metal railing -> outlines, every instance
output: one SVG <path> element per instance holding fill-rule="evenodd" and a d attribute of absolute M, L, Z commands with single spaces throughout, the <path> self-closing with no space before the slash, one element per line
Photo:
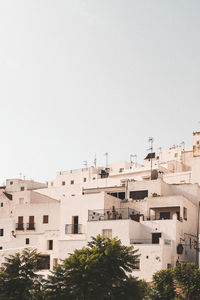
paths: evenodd
<path fill-rule="evenodd" d="M 83 233 L 82 230 L 82 224 L 66 224 L 65 227 L 65 234 L 79 234 Z"/>
<path fill-rule="evenodd" d="M 24 230 L 24 223 L 16 223 L 16 230 Z"/>
<path fill-rule="evenodd" d="M 158 216 L 149 216 L 151 217 L 144 216 L 143 219 L 144 221 L 148 221 L 161 220 L 172 220 L 172 218 L 161 218 Z"/>
<path fill-rule="evenodd" d="M 140 214 L 140 213 L 130 208 L 115 208 L 114 205 L 112 209 L 102 209 L 92 210 L 88 210 L 88 221 L 101 221 L 110 220 L 131 219 L 135 221 L 139 222 Z"/>
<path fill-rule="evenodd" d="M 152 244 L 152 239 L 131 239 L 130 242 L 130 244 Z"/>
<path fill-rule="evenodd" d="M 35 230 L 35 223 L 27 223 L 26 226 L 26 230 Z"/>

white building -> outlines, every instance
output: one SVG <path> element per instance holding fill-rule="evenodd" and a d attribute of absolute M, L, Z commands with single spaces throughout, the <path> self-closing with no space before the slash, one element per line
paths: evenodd
<path fill-rule="evenodd" d="M 194 140 L 192 148 L 177 147 L 173 146 L 167 151 L 149 153 L 145 159 L 143 165 L 132 162 L 115 163 L 106 168 L 100 167 L 93 167 L 63 172 L 58 172 L 56 178 L 45 184 L 32 181 L 17 179 L 10 179 L 6 181 L 6 186 L 0 188 L 0 263 L 4 262 L 5 257 L 27 247 L 37 248 L 40 253 L 44 274 L 54 267 L 60 259 L 64 259 L 75 249 L 85 246 L 92 236 L 99 234 L 110 237 L 117 237 L 126 245 L 133 245 L 141 255 L 134 273 L 138 277 L 151 281 L 152 274 L 161 269 L 173 266 L 178 262 L 198 262 L 198 253 L 196 247 L 199 223 L 198 214 L 200 195 L 200 133 L 196 131 L 193 135 Z"/>

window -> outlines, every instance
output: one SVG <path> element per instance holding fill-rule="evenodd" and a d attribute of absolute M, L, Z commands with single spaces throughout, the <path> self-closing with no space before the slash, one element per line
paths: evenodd
<path fill-rule="evenodd" d="M 26 238 L 25 243 L 27 246 L 30 242 L 29 238 Z"/>
<path fill-rule="evenodd" d="M 192 239 L 190 237 L 190 244 L 189 242 L 190 246 L 190 250 L 192 247 Z"/>
<path fill-rule="evenodd" d="M 0 236 L 4 236 L 4 229 L 0 229 Z"/>
<path fill-rule="evenodd" d="M 71 180 L 70 183 L 72 186 L 74 184 L 74 180 Z"/>
<path fill-rule="evenodd" d="M 50 269 L 50 256 L 48 255 L 40 255 L 38 258 L 37 269 L 40 270 L 46 269 Z"/>
<path fill-rule="evenodd" d="M 3 202 L 1 202 L 1 207 L 3 207 Z"/>
<path fill-rule="evenodd" d="M 62 185 L 64 186 L 65 185 L 65 181 L 62 181 Z"/>
<path fill-rule="evenodd" d="M 161 237 L 161 233 L 152 233 L 152 244 L 159 244 L 159 238 Z"/>
<path fill-rule="evenodd" d="M 86 182 L 87 180 L 85 177 L 83 181 Z"/>
<path fill-rule="evenodd" d="M 25 190 L 24 186 L 21 186 L 20 190 L 23 191 Z"/>
<path fill-rule="evenodd" d="M 156 156 L 156 159 L 159 160 L 159 156 Z"/>
<path fill-rule="evenodd" d="M 132 268 L 135 270 L 140 270 L 140 261 L 138 258 L 135 262 L 135 266 Z"/>
<path fill-rule="evenodd" d="M 0 250 L 4 249 L 2 248 L 4 247 L 0 246 Z"/>
<path fill-rule="evenodd" d="M 197 145 L 199 145 L 200 143 L 200 141 L 197 141 Z"/>
<path fill-rule="evenodd" d="M 13 185 L 13 181 L 10 181 L 10 185 Z"/>
<path fill-rule="evenodd" d="M 49 250 L 53 250 L 53 240 L 48 240 L 47 243 L 47 249 Z"/>
<path fill-rule="evenodd" d="M 43 223 L 45 224 L 49 223 L 49 216 L 47 215 L 43 215 Z"/>
<path fill-rule="evenodd" d="M 183 207 L 183 216 L 184 220 L 187 220 L 187 208 Z"/>
<path fill-rule="evenodd" d="M 134 200 L 140 200 L 146 198 L 144 197 L 148 197 L 148 190 L 141 190 L 137 191 L 130 191 L 130 198 L 132 198 Z"/>
<path fill-rule="evenodd" d="M 102 231 L 102 235 L 105 239 L 106 237 L 111 239 L 112 237 L 112 229 L 103 229 Z"/>
<path fill-rule="evenodd" d="M 77 216 L 72 216 L 72 234 L 78 234 L 79 233 L 79 229 L 78 231 L 79 227 L 79 217 Z"/>
<path fill-rule="evenodd" d="M 119 171 L 119 172 L 123 172 L 124 170 L 124 168 L 120 168 Z"/>
<path fill-rule="evenodd" d="M 178 157 L 178 153 L 175 153 L 174 156 L 175 157 L 177 158 Z"/>

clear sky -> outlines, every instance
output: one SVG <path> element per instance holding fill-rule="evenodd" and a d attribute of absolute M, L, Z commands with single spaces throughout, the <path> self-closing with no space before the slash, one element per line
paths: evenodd
<path fill-rule="evenodd" d="M 165 1 L 141 0 L 45 0 L 0 0 L 0 127 L 1 131 L 0 162 L 0 183 L 7 178 L 18 177 L 20 172 L 28 178 L 45 181 L 54 178 L 56 171 L 83 167 L 83 161 L 87 160 L 89 165 L 93 160 L 96 152 L 98 164 L 104 164 L 105 160 L 104 152 L 109 152 L 109 162 L 129 160 L 130 154 L 137 154 L 140 162 L 147 153 L 148 146 L 147 137 L 154 136 L 154 150 L 160 147 L 165 148 L 183 141 L 188 145 L 192 145 L 192 132 L 200 128 L 200 53 L 200 0 L 169 0 Z"/>

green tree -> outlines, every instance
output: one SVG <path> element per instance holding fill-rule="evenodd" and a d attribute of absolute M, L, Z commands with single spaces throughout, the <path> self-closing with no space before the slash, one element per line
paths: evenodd
<path fill-rule="evenodd" d="M 94 299 L 99 300 L 106 299 L 142 299 L 142 290 L 144 287 L 141 282 L 131 277 L 130 274 L 135 266 L 138 258 L 137 250 L 135 250 L 131 247 L 123 246 L 120 241 L 115 238 L 114 239 L 102 238 L 101 236 L 97 236 L 97 238 L 92 238 L 92 241 L 88 243 L 88 246 L 76 251 L 66 259 L 57 268 L 49 278 L 46 285 L 46 299 L 61 299 L 86 300 Z M 123 293 L 127 288 L 131 291 L 131 295 L 127 298 L 127 293 Z"/>
<path fill-rule="evenodd" d="M 163 270 L 156 272 L 153 276 L 153 282 L 152 293 L 151 298 L 154 300 L 171 300 L 175 298 L 176 294 L 174 284 L 174 280 L 173 273 L 172 269 L 166 269 L 168 270 Z"/>
<path fill-rule="evenodd" d="M 22 300 L 38 299 L 36 300 L 42 299 L 40 295 L 41 291 L 41 284 L 39 281 L 39 276 L 35 272 L 37 268 L 38 258 L 38 254 L 35 250 L 25 249 L 20 253 L 16 253 L 15 255 L 11 255 L 5 259 L 6 261 L 3 266 L 0 270 L 0 299 L 5 300 L 5 299 L 10 300 Z"/>
<path fill-rule="evenodd" d="M 191 300 L 199 300 L 200 298 L 200 270 L 195 264 L 191 263 L 182 263 L 175 267 L 173 272 L 174 274 L 174 278 L 180 288 L 181 288 L 184 299 Z"/>

